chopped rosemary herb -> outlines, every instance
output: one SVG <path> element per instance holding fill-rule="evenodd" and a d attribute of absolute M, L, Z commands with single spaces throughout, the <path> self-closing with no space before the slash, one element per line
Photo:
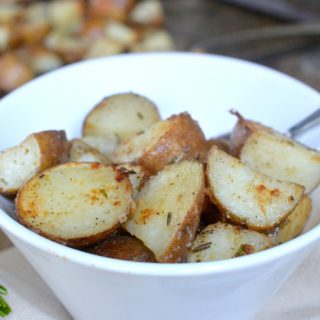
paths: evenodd
<path fill-rule="evenodd" d="M 143 120 L 144 118 L 144 116 L 139 112 L 138 111 L 137 115 L 139 118 L 139 119 Z"/>
<path fill-rule="evenodd" d="M 209 242 L 202 244 L 192 249 L 193 254 L 194 253 L 203 251 L 210 248 L 210 247 L 212 243 L 213 242 Z"/>
<path fill-rule="evenodd" d="M 4 317 L 10 314 L 12 310 L 11 309 L 9 305 L 7 303 L 2 296 L 3 295 L 7 295 L 8 293 L 6 288 L 1 285 L 0 286 L 0 317 Z"/>
<path fill-rule="evenodd" d="M 100 189 L 100 193 L 107 199 L 108 199 L 108 195 L 104 189 Z"/>
<path fill-rule="evenodd" d="M 172 216 L 172 212 L 168 212 L 167 219 L 167 226 L 169 226 L 171 222 Z"/>

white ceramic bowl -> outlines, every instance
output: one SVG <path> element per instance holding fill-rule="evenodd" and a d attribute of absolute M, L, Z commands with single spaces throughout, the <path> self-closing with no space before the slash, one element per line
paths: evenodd
<path fill-rule="evenodd" d="M 259 120 L 280 130 L 284 130 L 320 105 L 320 96 L 316 91 L 285 75 L 261 66 L 239 60 L 210 55 L 173 53 L 175 54 L 149 54 L 127 55 L 101 59 L 72 65 L 34 80 L 0 101 L 0 150 L 20 142 L 29 133 L 45 129 L 66 129 L 69 137 L 79 136 L 83 118 L 90 108 L 104 96 L 118 92 L 133 91 L 144 95 L 155 101 L 164 117 L 186 110 L 198 121 L 208 137 L 225 132 L 231 128 L 235 120 L 227 111 L 234 107 L 249 118 Z M 75 319 L 143 320 L 150 319 L 156 320 L 173 319 L 178 320 L 253 319 L 262 307 L 320 240 L 320 226 L 316 226 L 319 219 L 319 189 L 313 193 L 314 211 L 304 234 L 287 243 L 260 253 L 231 260 L 204 263 L 167 265 L 129 262 L 95 256 L 60 245 L 41 237 L 18 224 L 13 218 L 11 206 L 2 198 L 0 202 L 0 225 L 16 246 L 26 257 L 47 283 Z M 312 147 L 319 147 L 319 141 L 316 136 L 320 129 L 303 137 Z"/>

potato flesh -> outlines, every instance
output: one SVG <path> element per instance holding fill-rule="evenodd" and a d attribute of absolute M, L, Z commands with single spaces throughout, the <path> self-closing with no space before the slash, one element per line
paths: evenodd
<path fill-rule="evenodd" d="M 86 143 L 79 139 L 74 139 L 71 143 L 70 155 L 69 160 L 71 162 L 97 162 L 101 163 L 110 164 L 112 163 L 110 159 L 106 156 L 102 154 L 97 150 L 86 144 Z"/>
<path fill-rule="evenodd" d="M 270 238 L 263 234 L 225 223 L 217 222 L 218 223 L 209 225 L 198 234 L 189 253 L 188 262 L 198 262 L 213 261 L 233 258 L 239 256 L 250 254 L 264 250 L 272 246 L 272 242 Z"/>
<path fill-rule="evenodd" d="M 205 138 L 203 133 L 196 121 L 194 121 L 188 113 L 182 113 L 177 115 L 172 116 L 166 120 L 156 123 L 143 133 L 122 144 L 113 154 L 112 158 L 114 162 L 118 163 L 131 162 L 135 162 L 141 164 L 149 173 L 154 174 L 161 170 L 167 165 L 185 160 L 200 159 L 206 144 Z"/>
<path fill-rule="evenodd" d="M 116 163 L 123 163 L 137 161 L 144 153 L 148 149 L 153 147 L 159 140 L 163 135 L 171 129 L 170 121 L 166 120 L 159 122 L 155 123 L 152 127 L 147 130 L 142 134 L 136 136 L 123 145 L 120 145 L 118 149 L 116 149 L 112 157 Z"/>
<path fill-rule="evenodd" d="M 320 153 L 314 150 L 309 149 L 279 134 L 271 134 L 267 132 L 259 130 L 252 133 L 245 143 L 241 151 L 240 156 L 241 161 L 254 169 L 267 175 L 282 180 L 292 182 L 305 186 L 305 192 L 308 193 L 320 184 Z"/>
<path fill-rule="evenodd" d="M 167 167 L 150 180 L 142 189 L 136 200 L 137 207 L 134 214 L 123 226 L 129 233 L 135 236 L 143 242 L 155 255 L 158 262 L 176 262 L 185 260 L 187 252 L 187 248 L 191 246 L 198 226 L 203 202 L 203 193 L 204 181 L 202 165 L 196 162 L 185 161 L 178 164 L 174 164 Z"/>
<path fill-rule="evenodd" d="M 41 161 L 40 152 L 40 148 L 38 143 L 34 136 L 30 136 L 19 145 L 15 147 L 6 150 L 0 153 L 0 191 L 7 192 L 15 191 L 21 187 L 21 185 L 34 175 L 36 174 L 40 165 Z"/>
<path fill-rule="evenodd" d="M 116 135 L 114 134 L 104 134 L 106 135 L 96 136 L 90 136 L 90 135 L 82 137 L 82 141 L 83 141 L 87 144 L 96 149 L 101 153 L 106 156 L 110 157 L 114 151 L 119 145 L 119 141 Z"/>
<path fill-rule="evenodd" d="M 71 245 L 82 239 L 86 245 L 95 241 L 95 236 L 112 230 L 116 226 L 125 221 L 133 205 L 131 184 L 124 175 L 120 181 L 117 177 L 119 173 L 112 166 L 84 163 L 68 163 L 48 170 L 30 180 L 19 192 L 17 200 L 17 212 L 19 220 L 25 225 L 51 239 Z"/>
<path fill-rule="evenodd" d="M 66 162 L 69 149 L 69 145 L 64 131 L 56 131 L 52 130 L 35 133 L 29 136 L 21 143 L 17 146 L 8 149 L 0 153 L 0 192 L 11 194 L 16 193 L 19 188 L 29 179 L 35 174 L 60 163 Z"/>
<path fill-rule="evenodd" d="M 312 201 L 308 196 L 304 196 L 300 202 L 297 206 L 289 215 L 279 226 L 276 231 L 273 237 L 275 244 L 280 244 L 288 241 L 294 238 L 300 234 L 311 213 L 312 207 Z"/>
<path fill-rule="evenodd" d="M 121 141 L 126 140 L 150 127 L 151 125 L 160 120 L 160 116 L 156 107 L 150 100 L 138 95 L 130 93 L 124 93 L 111 96 L 105 99 L 100 103 L 90 112 L 85 120 L 83 131 L 84 135 L 101 135 L 113 133 L 118 136 Z"/>
<path fill-rule="evenodd" d="M 141 24 L 144 25 L 159 25 L 163 23 L 164 19 L 164 14 L 162 5 L 160 1 L 156 0 L 151 0 L 145 1 L 145 0 L 138 3 L 131 12 L 130 15 L 130 19 L 135 23 Z"/>
<path fill-rule="evenodd" d="M 299 203 L 305 189 L 301 186 L 293 183 L 280 181 L 269 177 L 255 171 L 241 163 L 238 159 L 232 157 L 214 146 L 209 152 L 208 163 L 208 177 L 210 188 L 211 198 L 222 210 L 227 218 L 257 230 L 268 230 L 282 221 L 295 207 Z"/>
<path fill-rule="evenodd" d="M 117 169 L 127 174 L 132 186 L 133 190 L 133 197 L 135 200 L 140 191 L 140 189 L 143 185 L 147 178 L 148 180 L 148 175 L 146 171 L 142 166 L 136 165 L 130 163 L 126 163 L 117 166 Z"/>

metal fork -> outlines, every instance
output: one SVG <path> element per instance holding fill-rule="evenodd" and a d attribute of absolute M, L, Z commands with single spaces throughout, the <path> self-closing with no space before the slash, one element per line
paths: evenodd
<path fill-rule="evenodd" d="M 320 108 L 309 115 L 305 118 L 300 121 L 289 128 L 288 127 L 287 131 L 284 133 L 291 138 L 295 138 L 303 133 L 316 126 L 320 124 Z M 222 139 L 229 139 L 230 137 L 230 131 L 229 133 L 223 134 L 217 137 L 217 138 Z"/>

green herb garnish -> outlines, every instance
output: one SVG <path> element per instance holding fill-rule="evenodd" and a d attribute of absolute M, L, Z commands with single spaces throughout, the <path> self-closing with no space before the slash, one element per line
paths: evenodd
<path fill-rule="evenodd" d="M 4 317 L 10 314 L 12 310 L 11 309 L 9 305 L 7 303 L 2 296 L 8 294 L 7 289 L 1 285 L 0 286 L 0 317 Z"/>
<path fill-rule="evenodd" d="M 193 254 L 194 253 L 203 251 L 209 249 L 211 246 L 212 242 L 208 242 L 203 244 L 202 244 L 192 249 Z"/>

